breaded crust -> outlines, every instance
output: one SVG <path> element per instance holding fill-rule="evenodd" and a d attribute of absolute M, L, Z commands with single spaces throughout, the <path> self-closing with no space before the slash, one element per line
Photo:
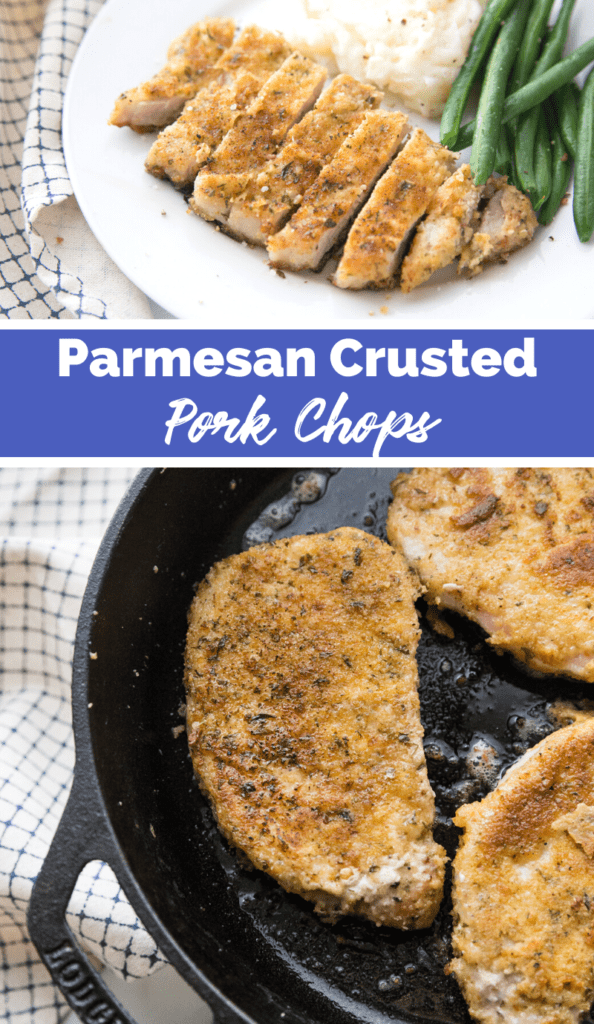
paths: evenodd
<path fill-rule="evenodd" d="M 418 227 L 409 250 L 402 263 L 400 285 L 402 292 L 407 293 L 428 280 L 434 272 L 450 264 L 471 240 L 477 220 L 477 208 L 484 189 L 474 185 L 468 163 L 454 172 L 438 189 L 427 210 L 427 216 Z"/>
<path fill-rule="evenodd" d="M 269 236 L 279 230 L 302 200 L 308 188 L 314 183 L 324 166 L 331 160 L 342 144 L 364 119 L 366 112 L 378 107 L 383 97 L 381 92 L 346 75 L 336 77 L 319 99 L 313 110 L 308 113 L 291 129 L 283 146 L 276 157 L 251 179 L 243 194 L 233 200 L 228 223 L 229 232 L 263 246 Z"/>
<path fill-rule="evenodd" d="M 369 195 L 375 183 L 395 154 L 408 128 L 407 116 L 399 112 L 379 110 L 368 113 L 355 132 L 346 139 L 331 162 L 326 166 L 312 186 L 308 189 L 298 210 L 282 230 L 269 238 L 267 246 L 271 264 L 276 267 L 294 270 L 319 270 L 333 247 L 343 237 L 349 225 Z"/>
<path fill-rule="evenodd" d="M 193 211 L 206 219 L 226 222 L 232 200 L 242 193 L 254 172 L 262 168 L 282 145 L 290 129 L 315 103 L 322 90 L 327 74 L 326 69 L 294 51 L 267 81 L 248 109 L 239 115 L 213 156 L 211 163 L 198 174 L 190 204 Z"/>
<path fill-rule="evenodd" d="M 433 920 L 441 899 L 445 853 L 432 839 L 434 803 L 426 772 L 417 690 L 416 650 L 419 632 L 415 608 L 416 582 L 400 555 L 383 542 L 359 530 L 345 528 L 321 535 L 295 537 L 252 549 L 216 564 L 199 588 L 190 612 L 186 654 L 187 725 L 194 769 L 227 839 L 245 852 L 254 864 L 288 889 L 315 903 L 315 909 L 330 921 L 342 914 L 360 914 L 378 923 L 405 929 L 426 927 Z"/>
<path fill-rule="evenodd" d="M 509 651 L 532 671 L 570 675 L 594 683 L 594 470 L 585 468 L 527 469 L 496 469 L 417 469 L 397 477 L 392 486 L 394 497 L 388 516 L 388 536 L 417 571 L 429 602 L 461 612 L 480 624 L 490 634 L 489 643 Z"/>
<path fill-rule="evenodd" d="M 482 215 L 481 221 L 469 243 L 463 247 L 458 267 L 458 274 L 467 270 L 472 277 L 481 272 L 485 263 L 494 262 L 506 262 L 510 254 L 529 243 L 533 238 L 538 222 L 529 198 L 513 186 L 507 183 L 507 178 L 490 179 L 487 186 L 493 193 Z"/>
<path fill-rule="evenodd" d="M 214 66 L 224 51 L 232 42 L 236 25 L 232 19 L 212 18 L 196 23 L 170 45 L 165 66 L 150 80 L 121 94 L 116 101 L 109 123 L 119 127 L 128 126 L 140 133 L 154 131 L 174 121 L 187 101 L 212 80 Z"/>
<path fill-rule="evenodd" d="M 593 718 L 562 729 L 543 740 L 510 769 L 499 786 L 482 801 L 460 808 L 454 821 L 466 830 L 454 862 L 454 959 L 449 966 L 461 986 L 473 1017 L 485 1024 L 575 1024 L 594 999 L 594 724 Z"/>
<path fill-rule="evenodd" d="M 187 103 L 178 119 L 160 133 L 150 150 L 145 163 L 146 169 L 156 177 L 168 178 L 178 187 L 190 184 L 235 122 L 240 113 L 251 104 L 266 81 L 292 52 L 290 46 L 279 34 L 261 29 L 256 26 L 248 26 L 240 34 L 235 42 L 216 63 L 214 70 L 214 80 Z"/>
<path fill-rule="evenodd" d="M 386 288 L 392 286 L 410 235 L 427 209 L 439 186 L 454 168 L 458 155 L 435 142 L 421 129 L 415 129 L 407 143 L 377 184 L 369 200 L 355 221 L 348 235 L 343 254 L 332 282 L 342 289 Z"/>

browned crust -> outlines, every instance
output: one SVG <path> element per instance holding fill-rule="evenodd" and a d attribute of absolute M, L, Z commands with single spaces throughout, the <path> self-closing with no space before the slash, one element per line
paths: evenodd
<path fill-rule="evenodd" d="M 454 820 L 465 830 L 454 864 L 454 958 L 446 970 L 456 975 L 474 1018 L 486 1024 L 498 1024 L 505 1019 L 525 1024 L 575 1024 L 594 999 L 594 809 L 592 797 L 594 778 L 594 720 L 591 716 L 546 738 L 506 774 L 500 785 L 481 802 L 461 807 Z"/>
<path fill-rule="evenodd" d="M 469 527 L 485 521 L 492 516 L 499 502 L 499 497 L 494 494 L 489 494 L 484 498 L 461 515 L 452 517 L 452 521 L 456 526 L 463 527 Z"/>
<path fill-rule="evenodd" d="M 486 187 L 493 193 L 483 212 L 481 222 L 471 240 L 462 250 L 458 268 L 458 274 L 467 271 L 472 276 L 481 272 L 484 264 L 492 262 L 506 262 L 510 254 L 528 244 L 532 239 L 538 225 L 538 221 L 528 196 L 524 194 L 507 182 L 507 178 L 490 179 Z"/>
<path fill-rule="evenodd" d="M 282 145 L 291 127 L 313 106 L 321 92 L 327 73 L 325 69 L 297 52 L 293 52 L 267 81 L 256 98 L 247 110 L 241 113 L 215 153 L 210 164 L 198 174 L 190 206 L 199 215 L 205 218 L 226 221 L 233 198 L 241 194 L 254 172 L 263 167 Z"/>
<path fill-rule="evenodd" d="M 244 193 L 233 202 L 229 225 L 241 237 L 242 217 L 250 224 L 246 236 L 252 241 L 265 244 L 266 238 L 280 229 L 313 184 L 324 166 L 331 160 L 342 144 L 364 119 L 366 112 L 379 106 L 384 95 L 371 86 L 361 83 L 347 75 L 339 75 L 329 86 L 319 99 L 315 107 L 290 131 L 284 144 L 276 157 L 251 179 Z"/>
<path fill-rule="evenodd" d="M 420 895 L 407 897 L 406 885 L 390 896 L 383 923 L 422 928 L 433 919 L 441 896 L 444 853 L 430 838 L 434 807 L 425 767 L 416 680 L 415 652 L 419 633 L 414 603 L 416 582 L 396 551 L 362 531 L 345 528 L 323 535 L 296 537 L 249 550 L 215 565 L 199 588 L 190 613 L 185 672 L 190 747 L 195 770 L 211 800 L 222 832 L 287 889 L 313 900 L 327 913 L 329 900 L 339 899 L 350 873 L 373 877 L 385 858 L 396 855 L 403 844 L 423 844 L 432 873 Z M 349 912 L 371 913 L 353 902 Z"/>
<path fill-rule="evenodd" d="M 420 469 L 399 476 L 393 483 L 394 501 L 388 514 L 388 537 L 406 551 L 427 590 L 427 599 L 439 606 L 455 608 L 481 624 L 489 633 L 491 642 L 539 672 L 552 672 L 594 682 L 594 535 L 591 506 L 594 471 L 590 468 L 563 468 L 545 469 Z"/>
<path fill-rule="evenodd" d="M 553 838 L 552 826 L 556 819 L 572 810 L 581 802 L 592 802 L 594 775 L 594 719 L 589 719 L 575 726 L 559 730 L 541 742 L 525 763 L 515 768 L 513 776 L 508 776 L 506 784 L 499 787 L 496 798 L 482 804 L 467 805 L 460 809 L 456 817 L 456 825 L 473 824 L 480 808 L 488 805 L 490 813 L 480 819 L 480 836 L 476 830 L 472 834 L 480 846 L 483 857 L 488 859 L 512 852 L 517 857 L 530 854 L 536 846 Z"/>
<path fill-rule="evenodd" d="M 347 239 L 343 255 L 332 282 L 342 288 L 360 289 L 368 287 L 379 289 L 390 287 L 404 252 L 404 244 L 421 216 L 425 213 L 439 186 L 453 169 L 458 156 L 432 140 L 420 129 L 415 129 L 407 143 L 377 184 L 369 200 L 353 224 Z"/>
<path fill-rule="evenodd" d="M 551 579 L 559 586 L 574 588 L 583 586 L 594 588 L 594 535 L 590 533 L 580 537 L 570 544 L 557 547 L 549 556 L 545 564 L 537 570 Z"/>
<path fill-rule="evenodd" d="M 324 168 L 315 182 L 307 191 L 298 210 L 282 230 L 268 239 L 268 251 L 272 265 L 284 269 L 319 269 L 335 244 L 340 241 L 352 220 L 367 198 L 375 182 L 395 153 L 408 127 L 407 117 L 400 112 L 379 110 L 368 113 L 355 132 L 346 139 L 331 162 Z"/>
<path fill-rule="evenodd" d="M 279 34 L 263 30 L 255 26 L 248 26 L 214 66 L 214 80 L 187 102 L 179 118 L 159 135 L 152 147 L 145 163 L 146 169 L 156 177 L 168 177 L 178 186 L 187 185 L 194 180 L 199 169 L 208 159 L 234 124 L 239 114 L 253 102 L 262 86 L 292 52 L 290 46 Z"/>
<path fill-rule="evenodd" d="M 226 48 L 230 46 L 235 30 L 235 22 L 231 19 L 212 18 L 194 24 L 181 36 L 170 44 L 167 63 L 153 78 L 139 86 L 128 90 L 118 97 L 108 123 L 121 127 L 128 126 L 138 133 L 154 131 L 175 120 L 186 101 L 211 81 L 214 66 Z M 160 100 L 178 100 L 177 106 L 173 104 L 167 106 L 167 114 L 157 113 L 154 119 L 138 123 L 135 112 L 138 105 L 145 104 L 149 106 L 157 101 L 156 111 Z"/>
<path fill-rule="evenodd" d="M 450 264 L 461 252 L 463 247 L 469 243 L 479 218 L 477 209 L 484 190 L 473 183 L 469 165 L 465 164 L 453 173 L 440 187 L 429 206 L 426 219 L 422 221 L 417 230 L 408 253 L 402 263 L 400 285 L 402 292 L 408 293 L 428 280 L 434 272 Z"/>

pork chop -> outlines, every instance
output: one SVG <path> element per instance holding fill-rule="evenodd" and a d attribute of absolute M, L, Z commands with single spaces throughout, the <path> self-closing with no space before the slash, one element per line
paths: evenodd
<path fill-rule="evenodd" d="M 208 220 L 217 220 L 225 224 L 228 217 L 232 199 L 242 193 L 254 172 L 261 169 L 282 145 L 290 129 L 315 103 L 321 92 L 327 73 L 325 68 L 294 51 L 267 81 L 249 108 L 238 117 L 218 148 L 208 166 L 198 174 L 190 204 L 193 211 Z"/>
<path fill-rule="evenodd" d="M 361 124 L 366 112 L 379 106 L 384 94 L 346 74 L 336 77 L 317 102 L 313 110 L 291 129 L 281 150 L 250 182 L 242 195 L 233 200 L 228 225 L 230 232 L 236 237 L 264 246 L 269 235 L 276 233 L 303 199 L 303 195 L 314 182 L 323 168 L 332 158 L 345 140 Z"/>
<path fill-rule="evenodd" d="M 392 286 L 409 238 L 421 218 L 425 213 L 439 186 L 452 171 L 458 155 L 430 139 L 422 129 L 415 129 L 410 138 L 390 167 L 378 182 L 369 200 L 355 221 L 346 242 L 343 254 L 332 282 L 342 289 L 385 288 Z"/>
<path fill-rule="evenodd" d="M 346 232 L 350 223 L 367 199 L 377 180 L 391 161 L 408 129 L 407 117 L 399 112 L 379 110 L 368 113 L 356 131 L 346 139 L 331 162 L 324 168 L 315 182 L 307 191 L 298 210 L 281 231 L 268 239 L 268 251 L 271 265 L 282 269 L 301 270 L 318 270 Z"/>
<path fill-rule="evenodd" d="M 474 1018 L 486 1024 L 575 1024 L 589 1008 L 594 998 L 594 723 L 591 718 L 558 731 L 544 739 L 508 771 L 496 789 L 479 802 L 461 807 L 453 821 L 466 830 L 454 862 L 454 958 L 446 970 L 455 974 Z"/>
<path fill-rule="evenodd" d="M 121 94 L 116 101 L 109 123 L 119 127 L 128 126 L 140 133 L 154 131 L 174 121 L 187 101 L 212 80 L 214 66 L 224 51 L 232 42 L 235 30 L 233 19 L 205 19 L 192 26 L 169 46 L 166 65 L 150 80 Z"/>
<path fill-rule="evenodd" d="M 252 25 L 243 30 L 235 42 L 217 62 L 214 69 L 215 79 L 187 103 L 176 121 L 162 131 L 152 146 L 145 163 L 146 169 L 156 177 L 169 178 L 178 188 L 193 183 L 198 172 L 234 124 L 239 114 L 251 104 L 266 81 L 293 51 L 279 33 L 269 32 Z"/>
<path fill-rule="evenodd" d="M 299 536 L 256 547 L 216 564 L 201 584 L 190 611 L 186 653 L 187 729 L 194 768 L 226 838 L 286 889 L 314 902 L 316 911 L 332 922 L 341 914 L 358 914 L 380 924 L 409 929 L 428 927 L 437 912 L 442 892 L 445 852 L 433 840 L 434 799 L 427 777 L 420 719 L 415 655 L 419 633 L 414 601 L 417 583 L 399 554 L 382 541 L 356 529 L 343 528 L 324 535 Z"/>
<path fill-rule="evenodd" d="M 478 218 L 477 210 L 484 188 L 474 185 L 468 163 L 453 173 L 438 189 L 427 210 L 427 216 L 418 227 L 409 250 L 402 263 L 400 285 L 402 292 L 407 293 L 426 282 L 434 272 L 452 263 L 471 240 Z"/>
<path fill-rule="evenodd" d="M 395 497 L 388 514 L 388 536 L 416 570 L 430 603 L 461 612 L 483 626 L 495 648 L 507 650 L 532 670 L 570 676 L 594 683 L 594 470 L 574 468 L 540 469 L 492 469 L 415 469 L 409 474 L 400 474 L 391 486 Z"/>
<path fill-rule="evenodd" d="M 505 262 L 513 252 L 529 243 L 533 238 L 538 222 L 529 198 L 507 182 L 506 178 L 490 179 L 489 184 L 494 192 L 483 212 L 480 224 L 469 243 L 463 247 L 458 267 L 458 274 L 466 270 L 473 276 L 481 272 L 485 263 L 494 262 Z"/>

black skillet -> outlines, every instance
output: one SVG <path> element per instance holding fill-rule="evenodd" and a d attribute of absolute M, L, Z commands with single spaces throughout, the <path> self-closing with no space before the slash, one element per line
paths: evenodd
<path fill-rule="evenodd" d="M 29 934 L 58 987 L 85 1024 L 131 1022 L 88 961 L 65 922 L 65 912 L 75 881 L 86 863 L 97 858 L 110 864 L 142 921 L 172 964 L 210 1005 L 220 1024 L 345 1024 L 411 1021 L 453 1024 L 469 1020 L 455 981 L 442 971 L 449 957 L 450 907 L 448 895 L 432 929 L 405 934 L 349 918 L 330 928 L 317 919 L 310 904 L 281 890 L 268 876 L 252 870 L 225 844 L 193 779 L 178 709 L 183 700 L 182 667 L 187 611 L 196 584 L 216 560 L 264 539 L 353 525 L 383 536 L 393 469 L 306 471 L 219 468 L 142 471 L 115 515 L 99 551 L 84 598 L 77 633 L 73 674 L 73 711 L 77 766 L 70 799 L 30 900 Z M 572 683 L 534 681 L 489 649 L 478 629 L 452 615 L 453 638 L 433 632 L 423 617 L 423 637 L 419 649 L 420 688 L 429 770 L 439 809 L 436 836 L 453 856 L 458 834 L 450 819 L 458 805 L 483 795 L 509 763 L 552 728 L 546 709 L 558 692 L 574 699 L 591 692 Z"/>

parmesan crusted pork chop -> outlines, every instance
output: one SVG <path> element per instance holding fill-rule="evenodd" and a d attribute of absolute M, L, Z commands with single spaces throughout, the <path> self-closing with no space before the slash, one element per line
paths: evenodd
<path fill-rule="evenodd" d="M 283 229 L 269 238 L 267 245 L 271 266 L 293 270 L 318 270 L 346 232 L 350 223 L 368 197 L 376 182 L 392 159 L 408 129 L 407 117 L 399 112 L 378 110 L 369 112 L 353 134 L 346 139 L 332 160 L 324 168 L 312 186 L 307 190 L 297 211 Z"/>
<path fill-rule="evenodd" d="M 482 215 L 481 221 L 469 243 L 463 247 L 458 267 L 458 274 L 466 270 L 473 276 L 481 272 L 485 263 L 494 262 L 506 262 L 509 255 L 530 242 L 534 235 L 538 222 L 529 198 L 507 182 L 507 178 L 489 179 L 487 187 L 492 193 Z"/>
<path fill-rule="evenodd" d="M 280 35 L 250 25 L 241 32 L 234 44 L 224 53 L 215 66 L 215 79 L 186 104 L 179 118 L 161 132 L 151 148 L 145 164 L 146 169 L 157 177 L 170 179 L 178 188 L 192 183 L 198 172 L 234 124 L 238 116 L 255 98 L 265 82 L 293 51 Z"/>
<path fill-rule="evenodd" d="M 265 245 L 268 237 L 280 229 L 301 201 L 308 188 L 314 183 L 322 169 L 331 160 L 342 144 L 364 119 L 366 112 L 378 107 L 383 97 L 381 92 L 346 75 L 336 77 L 319 99 L 314 108 L 290 131 L 284 144 L 277 156 L 252 178 L 243 194 L 232 202 L 228 225 L 229 231 L 237 237 L 246 239 L 257 244 Z"/>
<path fill-rule="evenodd" d="M 434 802 L 426 771 L 417 690 L 416 650 L 419 632 L 414 603 L 417 582 L 399 554 L 382 541 L 356 529 L 344 528 L 325 535 L 299 536 L 250 549 L 216 564 L 201 584 L 190 611 L 186 653 L 187 726 L 194 769 L 226 837 L 286 889 L 314 902 L 316 911 L 332 922 L 341 914 L 355 914 L 402 929 L 419 929 L 431 924 L 441 901 L 445 853 L 433 840 Z"/>
<path fill-rule="evenodd" d="M 593 1003 L 594 990 L 594 719 L 561 729 L 543 740 L 509 770 L 496 789 L 479 802 L 461 807 L 453 821 L 466 830 L 454 862 L 454 958 L 446 970 L 455 974 L 474 1018 L 486 1024 L 575 1024 Z"/>
<path fill-rule="evenodd" d="M 475 186 L 467 163 L 454 172 L 438 189 L 428 208 L 426 217 L 419 226 L 415 234 L 409 251 L 402 262 L 400 285 L 403 292 L 407 293 L 427 281 L 434 272 L 451 264 L 471 240 L 478 217 L 477 210 L 484 188 Z"/>
<path fill-rule="evenodd" d="M 259 171 L 280 148 L 290 130 L 315 103 L 322 90 L 327 74 L 325 68 L 294 51 L 267 81 L 248 109 L 240 114 L 214 154 L 209 165 L 198 174 L 190 204 L 193 211 L 208 220 L 215 220 L 225 223 L 228 217 L 232 200 L 243 192 L 254 172 Z"/>
<path fill-rule="evenodd" d="M 121 94 L 116 101 L 109 123 L 121 127 L 128 126 L 141 133 L 154 131 L 174 121 L 187 101 L 212 80 L 214 66 L 226 48 L 230 46 L 234 36 L 235 24 L 231 19 L 216 19 L 207 19 L 192 26 L 169 46 L 167 63 L 158 74 L 145 83 Z"/>
<path fill-rule="evenodd" d="M 496 469 L 417 469 L 397 477 L 391 487 L 395 496 L 388 515 L 388 536 L 416 570 L 430 603 L 461 612 L 480 624 L 490 634 L 489 643 L 509 651 L 533 671 L 569 675 L 584 681 L 594 682 L 594 469 Z"/>
<path fill-rule="evenodd" d="M 392 286 L 409 238 L 445 178 L 451 174 L 458 155 L 430 139 L 422 129 L 415 129 L 408 141 L 376 186 L 368 202 L 355 221 L 346 242 L 343 254 L 333 279 L 334 284 L 343 289 L 384 288 Z"/>

